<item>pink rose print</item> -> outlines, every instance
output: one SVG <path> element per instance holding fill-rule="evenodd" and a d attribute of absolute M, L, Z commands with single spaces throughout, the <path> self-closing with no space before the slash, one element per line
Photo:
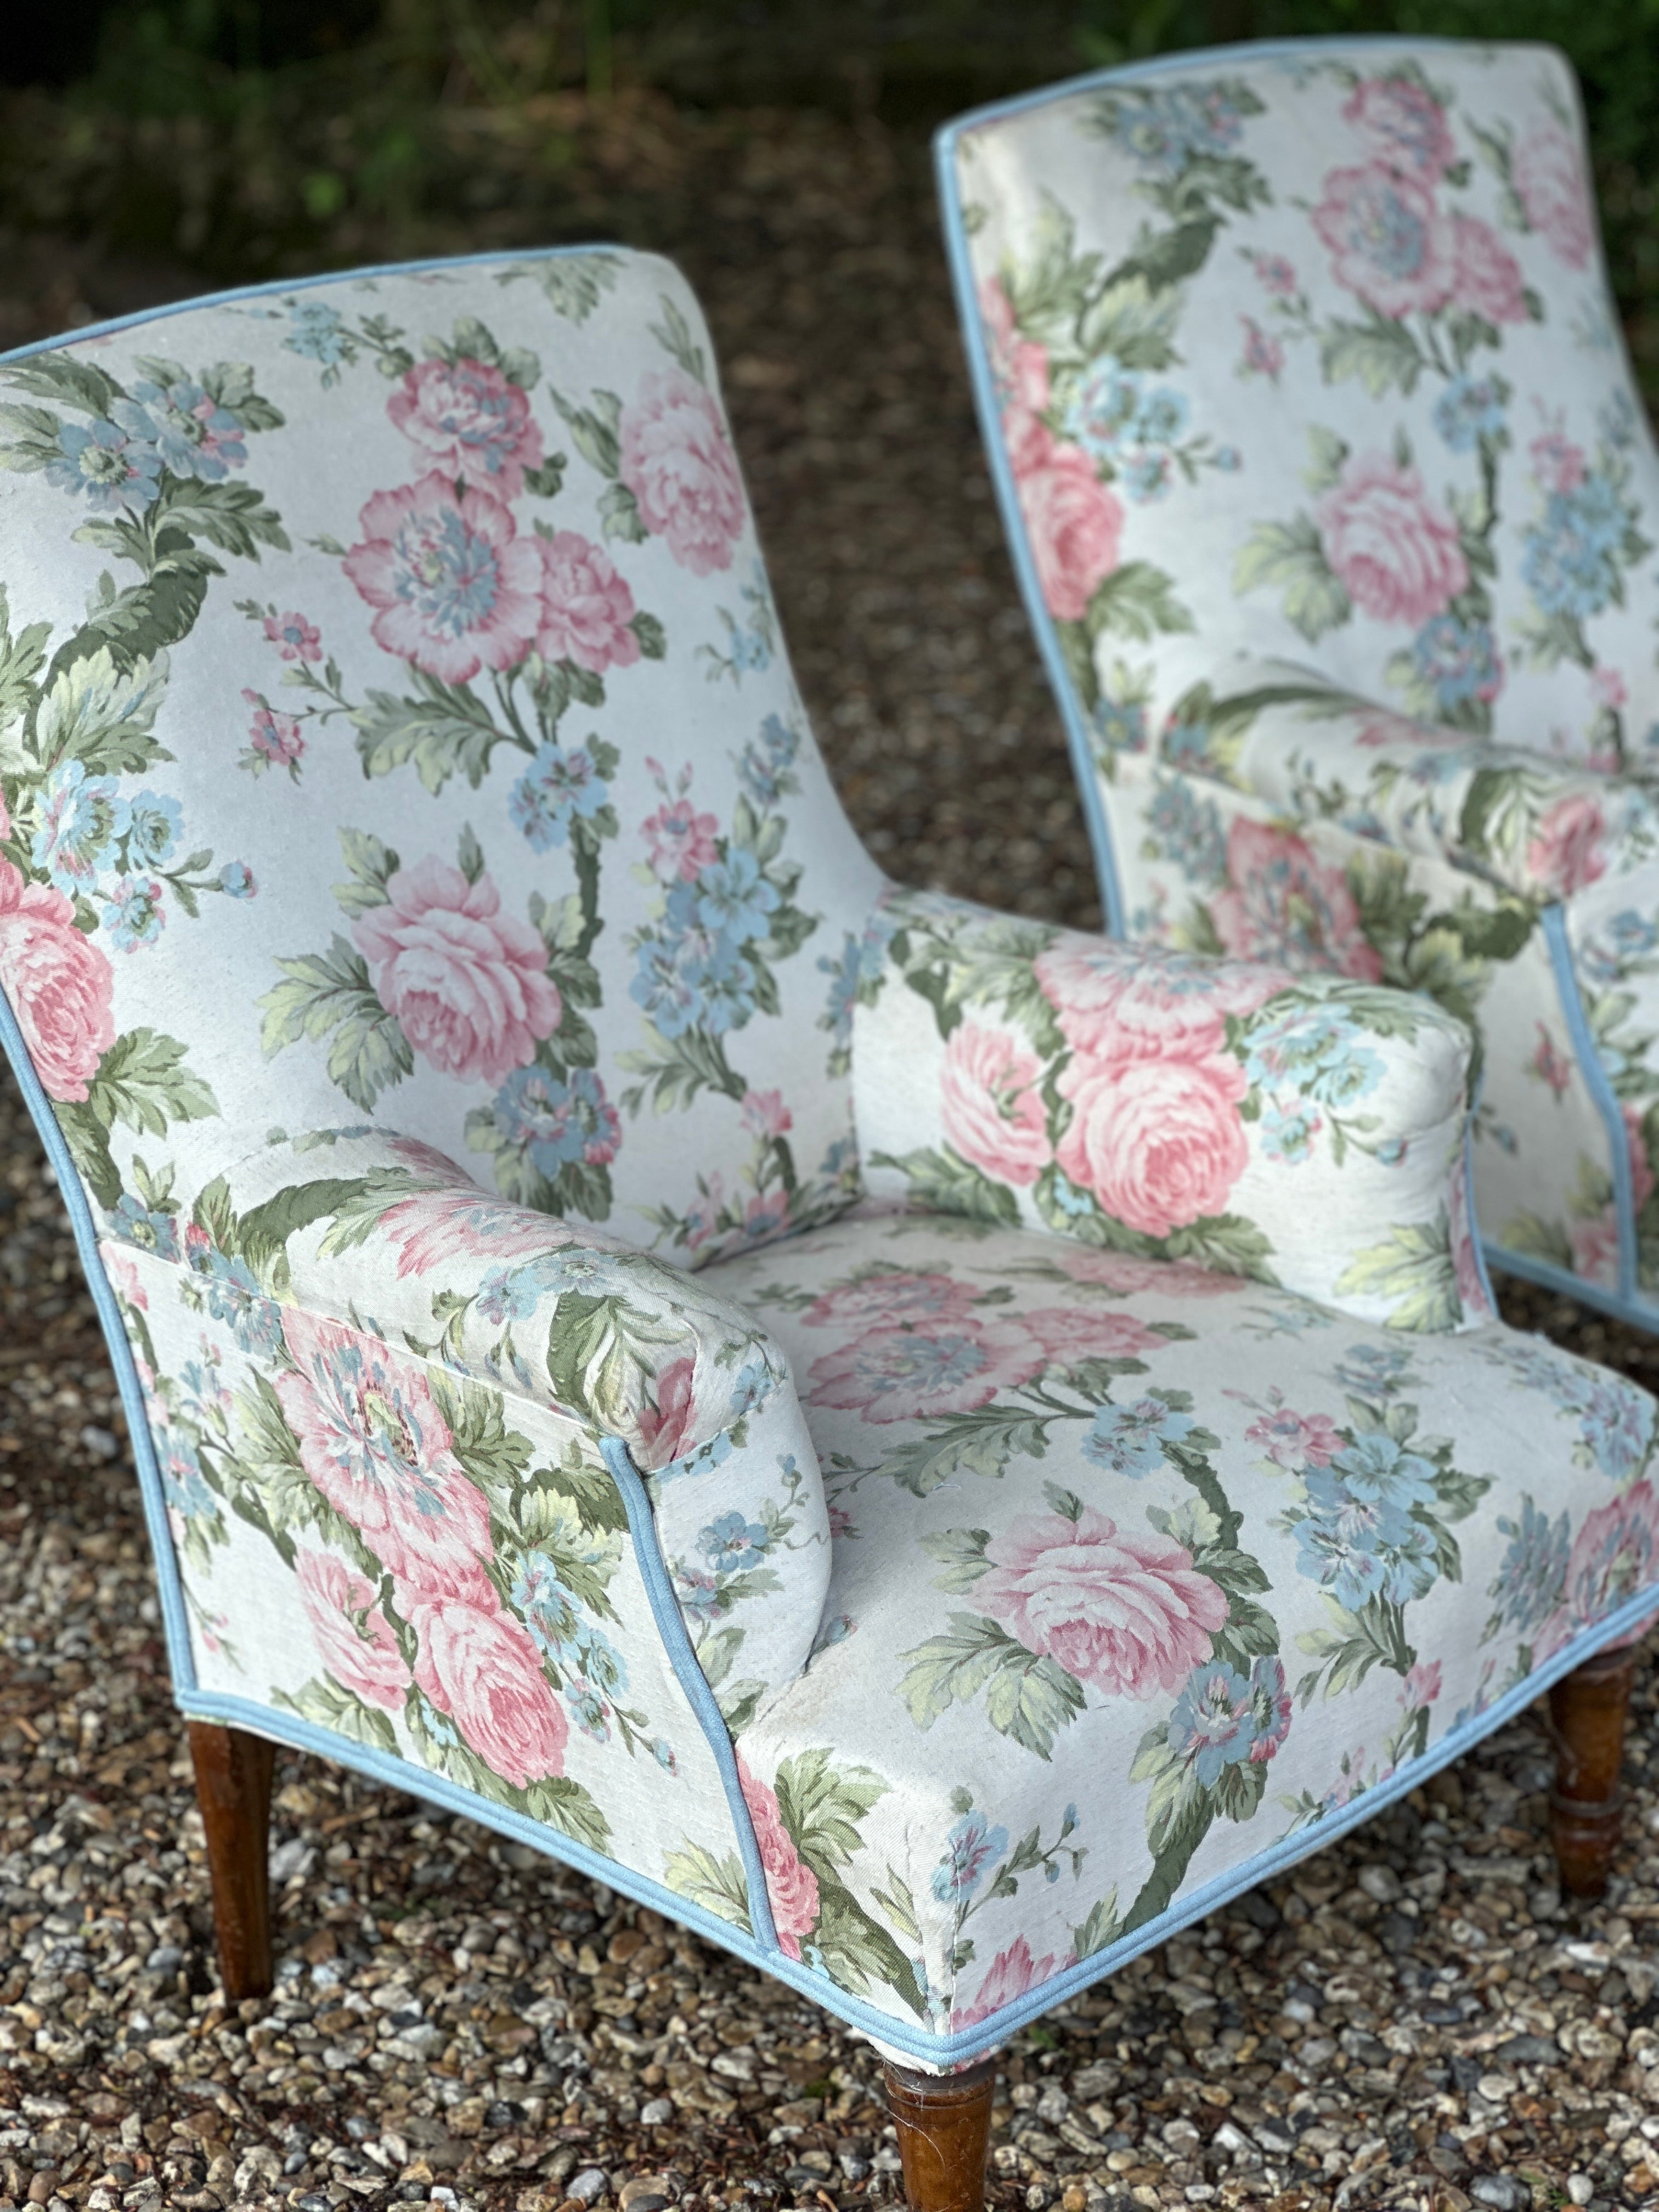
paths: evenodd
<path fill-rule="evenodd" d="M 434 1706 L 453 1719 L 467 1745 L 491 1771 L 516 1788 L 562 1774 L 568 1728 L 565 1714 L 544 1672 L 537 1648 L 521 1623 L 501 1610 L 492 1587 L 484 1582 L 477 1592 L 465 1597 L 405 1598 L 407 1615 L 419 1641 L 415 1678 Z"/>
<path fill-rule="evenodd" d="M 620 479 L 634 495 L 647 529 L 665 538 L 674 561 L 701 575 L 728 568 L 745 519 L 744 500 L 737 463 L 719 408 L 706 389 L 678 367 L 644 376 L 638 401 L 623 413 L 621 428 Z"/>
<path fill-rule="evenodd" d="M 353 936 L 371 969 L 377 996 L 398 1022 L 413 1048 L 441 1071 L 465 1081 L 495 1083 L 533 1059 L 536 1043 L 558 1029 L 562 1012 L 560 993 L 546 973 L 546 946 L 534 928 L 500 912 L 501 895 L 487 872 L 471 884 L 459 870 L 430 855 L 413 867 L 401 868 L 388 879 L 389 904 L 368 909 L 354 924 Z"/>
<path fill-rule="evenodd" d="M 1022 418 L 1040 413 L 1048 407 L 1050 396 L 1048 357 L 1044 346 L 1019 337 L 1013 310 L 1000 278 L 986 278 L 980 289 L 980 302 L 999 412 L 1011 431 Z"/>
<path fill-rule="evenodd" d="M 1599 799 L 1589 794 L 1569 793 L 1555 800 L 1539 820 L 1538 830 L 1527 848 L 1526 866 L 1534 887 L 1545 895 L 1565 898 L 1598 879 L 1606 871 L 1607 860 L 1602 844 L 1607 828 Z"/>
<path fill-rule="evenodd" d="M 335 1554 L 301 1546 L 295 1554 L 295 1571 L 315 1644 L 325 1671 L 342 1686 L 366 1702 L 389 1711 L 401 1711 L 410 1678 L 392 1627 L 380 1611 L 378 1590 Z"/>
<path fill-rule="evenodd" d="M 302 757 L 307 747 L 296 718 L 273 711 L 261 701 L 256 691 L 244 687 L 241 697 L 253 710 L 249 727 L 249 742 L 252 753 L 273 767 L 294 768 Z"/>
<path fill-rule="evenodd" d="M 884 1323 L 897 1328 L 963 1319 L 971 1315 L 976 1295 L 974 1286 L 942 1273 L 911 1273 L 897 1269 L 877 1269 L 853 1282 L 842 1285 L 821 1294 L 802 1315 L 805 1323 L 861 1332 Z"/>
<path fill-rule="evenodd" d="M 265 637 L 278 647 L 280 657 L 285 661 L 313 662 L 321 658 L 320 634 L 317 627 L 298 612 L 268 615 L 262 623 Z"/>
<path fill-rule="evenodd" d="M 1211 1271 L 1189 1261 L 1149 1261 L 1125 1255 L 1083 1249 L 1054 1254 L 1055 1261 L 1075 1283 L 1096 1285 L 1123 1296 L 1153 1295 L 1181 1298 L 1236 1296 L 1243 1286 L 1238 1278 Z"/>
<path fill-rule="evenodd" d="M 1022 1327 L 1006 1321 L 946 1317 L 917 1327 L 881 1326 L 814 1363 L 808 1399 L 816 1406 L 856 1411 L 872 1423 L 911 1420 L 983 1407 L 1002 1389 L 1029 1381 L 1044 1364 L 1042 1350 Z"/>
<path fill-rule="evenodd" d="M 1223 1045 L 1228 1016 L 1249 1016 L 1294 980 L 1289 971 L 1255 963 L 1246 966 L 1178 954 L 1149 958 L 1143 950 L 1069 933 L 1038 957 L 1034 965 L 1039 985 L 1054 1009 L 1061 1030 L 1075 1051 L 1101 1057 L 1121 1056 L 1193 1060 L 1205 1060 Z"/>
<path fill-rule="evenodd" d="M 1322 866 L 1305 842 L 1292 832 L 1237 817 L 1229 830 L 1227 853 L 1228 888 L 1212 902 L 1211 919 L 1227 952 L 1243 960 L 1279 958 L 1293 968 L 1336 972 L 1372 982 L 1382 980 L 1382 959 L 1363 935 L 1358 908 L 1340 867 Z"/>
<path fill-rule="evenodd" d="M 1243 345 L 1237 373 L 1243 377 L 1262 375 L 1276 384 L 1284 367 L 1285 355 L 1282 343 L 1269 333 L 1263 331 L 1251 316 L 1241 316 Z"/>
<path fill-rule="evenodd" d="M 1130 1313 L 1057 1306 L 1020 1315 L 1020 1325 L 1037 1340 L 1048 1361 L 1070 1364 L 1086 1359 L 1139 1358 L 1168 1350 L 1169 1340 L 1148 1328 Z"/>
<path fill-rule="evenodd" d="M 1453 217 L 1454 249 L 1456 264 L 1456 295 L 1459 303 L 1495 324 L 1520 323 L 1530 319 L 1521 270 L 1513 255 L 1486 223 L 1459 215 Z"/>
<path fill-rule="evenodd" d="M 106 953 L 75 925 L 73 907 L 67 895 L 48 885 L 28 884 L 12 863 L 0 859 L 0 987 L 10 1002 L 32 1061 L 49 1097 L 60 1103 L 82 1103 L 102 1056 L 116 1042 L 112 1011 L 112 971 Z"/>
<path fill-rule="evenodd" d="M 542 566 L 542 614 L 536 638 L 537 649 L 546 660 L 568 659 L 584 670 L 598 674 L 610 666 L 629 666 L 641 657 L 638 637 L 629 626 L 635 611 L 631 590 L 603 550 L 574 532 L 562 531 L 536 541 Z"/>
<path fill-rule="evenodd" d="M 1554 123 L 1543 123 L 1525 132 L 1513 147 L 1510 163 L 1511 180 L 1528 223 L 1560 261 L 1573 268 L 1583 268 L 1590 258 L 1595 240 L 1595 220 L 1578 148 L 1566 132 Z"/>
<path fill-rule="evenodd" d="M 775 1139 L 787 1133 L 793 1126 L 793 1117 L 779 1090 L 773 1090 L 763 1092 L 748 1091 L 742 1101 L 740 1121 L 745 1131 L 757 1137 Z"/>
<path fill-rule="evenodd" d="M 1413 175 L 1375 161 L 1362 167 L 1335 168 L 1324 179 L 1323 197 L 1312 212 L 1313 226 L 1333 256 L 1333 271 L 1338 282 L 1390 319 L 1398 319 L 1414 313 L 1434 313 L 1451 299 L 1456 284 L 1456 262 L 1450 225 L 1437 209 L 1430 186 Z"/>
<path fill-rule="evenodd" d="M 1073 1955 L 1048 1954 L 1034 1960 L 1026 1938 L 1022 1935 L 1007 1948 L 998 1954 L 980 1983 L 971 2006 L 953 2008 L 951 2025 L 953 2032 L 979 2024 L 1008 2004 L 1041 1985 L 1074 1962 Z"/>
<path fill-rule="evenodd" d="M 1008 450 L 1044 601 L 1056 620 L 1081 620 L 1097 585 L 1117 567 L 1123 514 L 1120 501 L 1097 477 L 1088 457 L 1077 447 L 1060 445 L 1039 422 L 1027 422 Z"/>
<path fill-rule="evenodd" d="M 1248 1087 L 1243 1069 L 1231 1059 L 1173 1062 L 1078 1058 L 1061 1074 L 1059 1088 L 1073 1105 L 1073 1119 L 1057 1150 L 1059 1164 L 1075 1186 L 1092 1192 L 1105 1212 L 1142 1234 L 1163 1238 L 1173 1230 L 1224 1212 L 1232 1188 L 1248 1164 L 1249 1149 L 1237 1108 Z"/>
<path fill-rule="evenodd" d="M 507 1262 L 555 1250 L 572 1241 L 571 1230 L 556 1218 L 503 1200 L 476 1188 L 450 1188 L 415 1193 L 390 1208 L 380 1220 L 380 1232 L 398 1248 L 398 1279 L 422 1275 L 464 1256 Z M 584 1230 L 585 1242 L 603 1239 L 603 1233 Z"/>
<path fill-rule="evenodd" d="M 1569 1558 L 1561 1602 L 1540 1631 L 1535 1650 L 1536 1660 L 1547 1659 L 1580 1632 L 1659 1579 L 1659 1494 L 1645 1478 L 1601 1506 L 1587 1513 L 1577 1533 Z"/>
<path fill-rule="evenodd" d="M 1018 1516 L 985 1549 L 993 1570 L 975 1584 L 975 1602 L 1000 1621 L 1030 1650 L 1052 1658 L 1072 1676 L 1111 1697 L 1142 1698 L 1176 1691 L 1210 1654 L 1212 1637 L 1228 1620 L 1229 1600 L 1215 1583 L 1194 1570 L 1190 1553 L 1169 1538 L 1156 1534 L 1122 1535 L 1110 1519 L 1086 1506 L 1077 1522 L 1056 1513 Z"/>
<path fill-rule="evenodd" d="M 1539 487 L 1547 493 L 1571 494 L 1583 483 L 1588 469 L 1584 451 L 1557 428 L 1531 442 L 1528 452 Z"/>
<path fill-rule="evenodd" d="M 452 362 L 431 358 L 410 369 L 387 405 L 390 419 L 422 449 L 427 467 L 438 469 L 447 477 L 484 485 L 503 501 L 516 498 L 523 491 L 525 470 L 539 467 L 544 456 L 541 430 L 532 418 L 528 394 L 508 380 L 500 369 L 468 358 Z"/>
<path fill-rule="evenodd" d="M 1400 467 L 1389 456 L 1355 456 L 1345 466 L 1340 482 L 1317 501 L 1316 517 L 1328 561 L 1357 608 L 1376 620 L 1418 626 L 1442 611 L 1468 583 L 1468 572 L 1455 526 L 1427 496 L 1416 470 Z"/>
<path fill-rule="evenodd" d="M 689 1355 L 670 1363 L 655 1379 L 655 1405 L 647 1402 L 641 1408 L 638 1425 L 647 1464 L 655 1472 L 685 1455 L 696 1443 L 696 1362 Z"/>
<path fill-rule="evenodd" d="M 1021 1188 L 1032 1183 L 1051 1157 L 1045 1109 L 1038 1090 L 1042 1073 L 1041 1063 L 1006 1034 L 964 1021 L 954 1030 L 947 1044 L 941 1081 L 941 1108 L 945 1136 L 961 1156 L 994 1178 Z"/>
<path fill-rule="evenodd" d="M 1279 1406 L 1260 1418 L 1245 1431 L 1247 1441 L 1264 1449 L 1267 1457 L 1286 1472 L 1299 1473 L 1306 1467 L 1326 1468 L 1345 1441 L 1331 1419 L 1324 1414 L 1302 1415 Z"/>
<path fill-rule="evenodd" d="M 819 1893 L 816 1875 L 800 1859 L 783 1821 L 775 1791 L 750 1772 L 740 1754 L 738 1762 L 741 1790 L 753 1824 L 780 1948 L 794 1960 L 801 1958 L 801 1937 L 811 1935 L 819 1914 Z"/>
<path fill-rule="evenodd" d="M 697 813 L 690 799 L 684 797 L 663 805 L 641 825 L 647 850 L 647 863 L 660 882 L 691 881 L 717 857 L 715 839 L 720 823 L 714 813 Z"/>
<path fill-rule="evenodd" d="M 147 1312 L 149 1303 L 135 1261 L 131 1254 L 112 1244 L 100 1245 L 100 1249 L 106 1273 L 118 1296 L 130 1304 Z M 165 1422 L 165 1409 L 160 1414 L 161 1421 Z"/>
<path fill-rule="evenodd" d="M 1432 185 L 1456 159 L 1455 148 L 1444 110 L 1421 85 L 1404 77 L 1365 78 L 1357 86 L 1342 109 L 1343 117 L 1364 138 L 1377 158 L 1392 167 L 1410 172 Z"/>
<path fill-rule="evenodd" d="M 1401 1702 L 1408 1711 L 1431 1705 L 1438 1699 L 1442 1687 L 1443 1668 L 1440 1661 L 1429 1662 L 1418 1662 L 1408 1669 L 1401 1686 Z"/>
<path fill-rule="evenodd" d="M 377 493 L 365 504 L 359 520 L 363 541 L 349 550 L 342 565 L 362 598 L 376 610 L 371 631 L 380 647 L 450 684 L 465 684 L 483 666 L 501 670 L 521 660 L 536 635 L 542 617 L 542 568 L 537 539 L 520 540 L 508 508 L 488 492 L 470 487 L 457 496 L 453 481 L 434 471 L 411 487 Z"/>
<path fill-rule="evenodd" d="M 454 1456 L 451 1435 L 421 1365 L 346 1326 L 289 1307 L 283 1311 L 283 1336 L 295 1366 L 276 1373 L 272 1382 L 299 1447 L 304 1473 L 337 1511 L 359 1530 L 371 1550 L 400 1583 L 432 1595 L 488 1589 L 478 1560 L 492 1554 L 488 1505 Z"/>

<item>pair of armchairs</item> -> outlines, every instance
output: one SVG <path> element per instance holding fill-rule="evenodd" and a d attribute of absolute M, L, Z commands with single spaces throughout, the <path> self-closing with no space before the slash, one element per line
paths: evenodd
<path fill-rule="evenodd" d="M 839 811 L 776 636 L 704 326 L 683 280 L 651 256 L 604 249 L 452 262 L 236 294 L 110 325 L 0 362 L 0 1030 L 67 1200 L 126 1405 L 207 1832 L 226 1992 L 257 1994 L 271 1974 L 264 1855 L 274 1746 L 331 1757 L 550 1851 L 726 1945 L 861 2029 L 887 2056 L 911 2197 L 927 2212 L 980 2203 L 994 2048 L 1050 2005 L 1384 1806 L 1548 1688 L 1565 1746 L 1554 1830 L 1568 1884 L 1594 1892 L 1612 1855 L 1628 1643 L 1659 1594 L 1653 1402 L 1633 1385 L 1496 1322 L 1469 1209 L 1470 1031 L 1429 996 L 1310 968 L 1287 946 L 1131 947 L 884 882 Z M 1050 421 L 1064 395 L 1010 322 L 1004 356 L 1027 393 L 1058 544 L 1080 550 L 1109 510 Z M 1165 291 L 1127 278 L 1147 344 L 1165 325 Z"/>

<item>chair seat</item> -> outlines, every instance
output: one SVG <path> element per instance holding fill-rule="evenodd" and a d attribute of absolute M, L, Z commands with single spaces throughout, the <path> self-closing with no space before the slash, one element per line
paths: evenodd
<path fill-rule="evenodd" d="M 1421 1778 L 1628 1623 L 1659 1569 L 1659 1497 L 1646 1474 L 1654 1407 L 1644 1392 L 1545 1343 L 1497 1327 L 1455 1336 L 1401 1338 L 1254 1282 L 945 1217 L 864 1212 L 716 1268 L 719 1288 L 752 1308 L 788 1352 L 823 1465 L 834 1538 L 831 1588 L 815 1657 L 743 1734 L 739 1749 L 783 1946 L 896 2014 L 920 2013 L 939 2033 L 970 2028 L 1010 2006 L 1009 2027 L 1055 2001 L 1069 1968 L 1088 1976 L 1255 1881 Z M 683 1599 L 712 1560 L 676 1560 Z M 741 1537 L 704 1531 L 710 1554 Z M 837 1890 L 801 1861 L 840 1870 Z"/>

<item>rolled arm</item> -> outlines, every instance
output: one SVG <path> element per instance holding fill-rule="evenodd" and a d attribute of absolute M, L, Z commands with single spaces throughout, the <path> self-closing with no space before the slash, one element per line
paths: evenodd
<path fill-rule="evenodd" d="M 1339 687 L 1330 678 L 1291 663 L 1238 657 L 1188 688 L 1165 720 L 1159 746 L 1168 767 L 1224 782 L 1299 820 L 1326 819 L 1402 853 L 1444 860 L 1536 906 L 1567 898 L 1595 880 L 1628 874 L 1659 856 L 1659 808 L 1641 782 L 1618 774 L 1615 735 L 1609 723 L 1607 758 L 1600 766 L 1565 763 L 1540 751 L 1492 744 L 1477 733 L 1417 721 Z"/>
<path fill-rule="evenodd" d="M 854 1093 L 866 1180 L 873 1194 L 1074 1237 L 1113 1249 L 1253 1276 L 1400 1329 L 1447 1331 L 1492 1317 L 1473 1240 L 1465 1169 L 1471 1036 L 1431 1001 L 1379 987 L 1125 944 L 1006 915 L 934 894 L 891 892 L 878 915 L 885 960 L 854 1015 Z"/>
<path fill-rule="evenodd" d="M 805 1664 L 829 1583 L 828 1522 L 818 1467 L 785 1356 L 753 1318 L 696 1278 L 590 1225 L 553 1218 L 482 1190 L 453 1161 L 420 1141 L 377 1130 L 327 1133 L 264 1147 L 201 1193 L 182 1237 L 182 1253 L 213 1298 L 274 1298 L 283 1316 L 274 1359 L 305 1364 L 318 1328 L 353 1331 L 506 1395 L 529 1401 L 568 1419 L 577 1445 L 620 1442 L 644 1478 L 681 1613 L 707 1674 L 747 1715 Z M 726 1523 L 744 1530 L 744 1544 L 720 1540 Z"/>

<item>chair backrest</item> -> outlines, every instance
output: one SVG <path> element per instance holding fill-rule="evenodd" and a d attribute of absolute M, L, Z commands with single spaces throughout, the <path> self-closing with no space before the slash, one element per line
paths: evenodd
<path fill-rule="evenodd" d="M 1103 773 L 1115 750 L 1146 746 L 1184 688 L 1236 651 L 1296 660 L 1401 714 L 1608 767 L 1659 759 L 1654 622 L 1659 609 L 1659 462 L 1631 374 L 1601 259 L 1576 87 L 1564 58 L 1549 48 L 1417 41 L 1316 40 L 1206 52 L 1096 76 L 966 118 L 942 136 L 939 161 L 960 303 L 1005 510 L 1053 670 Z"/>
<path fill-rule="evenodd" d="M 0 579 L 9 600 L 0 653 L 0 985 L 78 1167 L 103 1207 L 145 1210 L 170 1176 L 180 1198 L 281 1130 L 376 1123 L 437 1146 L 507 1194 L 696 1261 L 836 1209 L 857 1190 L 844 1024 L 878 875 L 838 809 L 785 658 L 697 306 L 674 268 L 650 256 L 603 249 L 457 263 L 228 295 L 0 361 Z"/>

